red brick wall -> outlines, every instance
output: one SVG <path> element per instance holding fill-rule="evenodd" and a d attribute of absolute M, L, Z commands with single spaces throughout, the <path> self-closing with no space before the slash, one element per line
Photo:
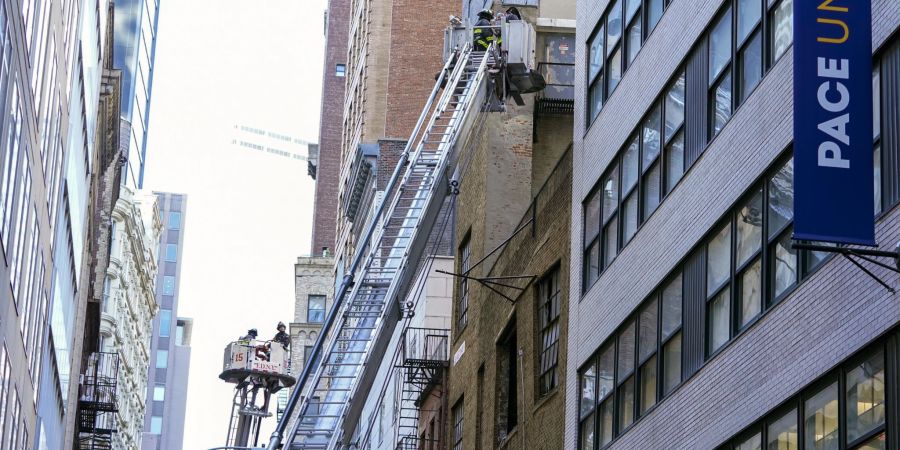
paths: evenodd
<path fill-rule="evenodd" d="M 350 10 L 350 0 L 329 0 L 325 58 L 323 78 L 322 103 L 320 117 L 319 148 L 319 163 L 317 171 L 311 250 L 312 254 L 320 254 L 324 246 L 334 252 L 335 240 L 341 146 L 343 104 L 346 78 L 336 76 L 336 64 L 346 64 L 348 25 Z"/>
<path fill-rule="evenodd" d="M 388 89 L 387 118 L 385 126 L 385 138 L 408 139 L 427 99 L 435 83 L 434 77 L 442 68 L 443 33 L 451 14 L 460 15 L 458 0 L 393 0 L 392 5 L 391 39 Z"/>

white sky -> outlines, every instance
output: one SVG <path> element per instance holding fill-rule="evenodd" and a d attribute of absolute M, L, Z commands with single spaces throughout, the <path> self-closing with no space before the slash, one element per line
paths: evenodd
<path fill-rule="evenodd" d="M 304 162 L 232 146 L 233 124 L 245 124 L 317 142 L 324 42 L 323 21 L 326 0 L 170 0 L 161 3 L 144 188 L 188 194 L 178 316 L 194 318 L 184 449 L 196 450 L 224 445 L 234 386 L 217 379 L 222 366 L 224 346 L 254 326 L 264 338 L 274 333 L 277 321 L 291 322 L 294 302 L 293 264 L 297 256 L 309 253 L 314 188 Z M 271 417 L 261 433 L 261 443 L 266 443 L 275 421 Z"/>

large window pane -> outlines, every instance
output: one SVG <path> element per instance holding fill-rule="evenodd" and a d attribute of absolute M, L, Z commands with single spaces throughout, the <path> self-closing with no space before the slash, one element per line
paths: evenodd
<path fill-rule="evenodd" d="M 737 5 L 737 20 L 738 42 L 741 43 L 751 32 L 755 26 L 760 20 L 762 11 L 761 0 L 738 0 Z"/>
<path fill-rule="evenodd" d="M 599 278 L 600 264 L 600 241 L 598 240 L 585 252 L 586 264 L 586 273 L 585 277 L 586 286 L 590 286 Z"/>
<path fill-rule="evenodd" d="M 614 347 L 610 344 L 606 349 L 602 351 L 598 360 L 598 373 L 597 371 L 598 386 L 597 399 L 602 400 L 612 392 L 614 387 L 614 365 L 615 361 L 614 356 Z"/>
<path fill-rule="evenodd" d="M 629 198 L 625 200 L 623 207 L 623 245 L 629 242 L 636 232 L 638 223 L 638 194 L 634 193 Z"/>
<path fill-rule="evenodd" d="M 793 218 L 793 167 L 792 160 L 789 160 L 773 177 L 768 183 L 769 219 L 768 237 L 770 239 L 776 236 Z"/>
<path fill-rule="evenodd" d="M 640 414 L 642 415 L 656 403 L 657 389 L 657 367 L 656 356 L 654 356 L 643 365 L 640 370 L 640 383 L 641 387 L 640 394 Z"/>
<path fill-rule="evenodd" d="M 836 383 L 829 386 L 806 400 L 804 409 L 805 437 L 805 450 L 839 450 L 839 436 L 838 399 L 837 401 L 838 387 Z"/>
<path fill-rule="evenodd" d="M 589 92 L 590 98 L 590 120 L 592 121 L 596 118 L 603 106 L 603 86 L 604 84 L 602 75 L 601 74 L 591 87 Z"/>
<path fill-rule="evenodd" d="M 633 423 L 635 407 L 634 394 L 634 377 L 630 377 L 623 385 L 619 387 L 618 393 L 619 399 L 619 415 L 618 419 L 620 432 L 628 427 Z"/>
<path fill-rule="evenodd" d="M 617 208 L 618 202 L 618 168 L 614 165 L 607 176 L 602 183 L 603 194 L 602 217 L 604 223 L 613 215 Z"/>
<path fill-rule="evenodd" d="M 724 127 L 731 115 L 732 92 L 731 79 L 730 73 L 723 77 L 713 90 L 713 109 L 714 111 L 712 127 L 712 136 L 717 135 Z"/>
<path fill-rule="evenodd" d="M 741 286 L 740 295 L 741 295 L 740 302 L 741 307 L 740 312 L 740 323 L 741 327 L 746 325 L 761 312 L 761 260 L 758 259 L 742 273 L 740 282 Z"/>
<path fill-rule="evenodd" d="M 791 248 L 791 243 L 790 234 L 787 233 L 778 240 L 774 247 L 773 258 L 774 256 L 774 297 L 777 297 L 783 293 L 797 281 L 797 262 L 796 251 Z"/>
<path fill-rule="evenodd" d="M 650 113 L 643 126 L 643 168 L 645 172 L 659 155 L 660 149 L 660 139 L 661 111 L 658 106 Z"/>
<path fill-rule="evenodd" d="M 665 287 L 662 294 L 662 338 L 666 339 L 681 327 L 682 317 L 682 278 L 680 273 L 678 277 Z"/>
<path fill-rule="evenodd" d="M 735 448 L 735 450 L 762 450 L 762 443 L 761 434 L 758 433 L 754 435 L 739 443 Z"/>
<path fill-rule="evenodd" d="M 594 446 L 594 415 L 591 416 L 582 421 L 580 425 L 580 448 L 583 450 L 593 450 Z"/>
<path fill-rule="evenodd" d="M 585 204 L 584 217 L 585 228 L 584 232 L 585 244 L 589 243 L 599 234 L 600 228 L 600 210 L 601 198 L 600 191 L 597 191 L 590 196 Z"/>
<path fill-rule="evenodd" d="M 666 140 L 669 140 L 684 121 L 685 93 L 685 76 L 682 74 L 673 84 L 669 89 L 665 101 L 665 128 Z"/>
<path fill-rule="evenodd" d="M 643 196 L 643 217 L 645 221 L 653 212 L 660 203 L 660 164 L 656 164 L 644 175 Z"/>
<path fill-rule="evenodd" d="M 622 19 L 622 11 L 621 2 L 618 0 L 614 2 L 609 10 L 607 17 L 607 54 L 609 55 L 612 51 L 613 47 L 617 44 L 621 36 L 623 26 Z"/>
<path fill-rule="evenodd" d="M 880 67 L 876 66 L 873 72 L 872 82 L 873 98 L 873 138 L 877 139 L 880 135 L 881 119 L 881 102 L 880 71 Z"/>
<path fill-rule="evenodd" d="M 589 81 L 593 80 L 599 73 L 603 65 L 604 57 L 603 48 L 603 44 L 605 36 L 603 27 L 602 26 L 591 40 L 589 46 Z"/>
<path fill-rule="evenodd" d="M 631 322 L 622 332 L 618 341 L 618 379 L 621 381 L 631 374 L 634 369 L 635 343 L 635 323 Z"/>
<path fill-rule="evenodd" d="M 797 414 L 796 410 L 791 410 L 773 421 L 768 426 L 767 450 L 798 450 L 798 437 Z"/>
<path fill-rule="evenodd" d="M 594 366 L 591 366 L 581 374 L 580 381 L 581 386 L 580 405 L 580 417 L 583 417 L 594 409 L 596 398 L 595 392 L 596 378 L 596 374 Z"/>
<path fill-rule="evenodd" d="M 614 434 L 613 435 L 614 413 L 614 398 L 611 397 L 601 404 L 598 412 L 599 416 L 599 443 L 601 447 L 605 446 L 612 441 Z"/>
<path fill-rule="evenodd" d="M 884 355 L 880 351 L 848 372 L 846 382 L 846 399 L 847 433 L 848 441 L 853 442 L 872 430 L 884 424 L 885 420 L 885 376 Z"/>
<path fill-rule="evenodd" d="M 647 33 L 648 35 L 655 27 L 661 18 L 663 14 L 663 0 L 648 0 L 647 5 Z"/>
<path fill-rule="evenodd" d="M 639 357 L 640 361 L 644 361 L 657 350 L 657 332 L 658 304 L 655 299 L 643 309 L 640 315 L 639 324 Z"/>
<path fill-rule="evenodd" d="M 760 250 L 762 243 L 762 222 L 763 218 L 762 209 L 762 191 L 758 190 L 753 196 L 746 201 L 738 211 L 736 219 L 737 239 L 737 266 L 741 266 Z"/>
<path fill-rule="evenodd" d="M 708 61 L 709 61 L 709 79 L 711 83 L 730 61 L 732 49 L 731 16 L 730 7 L 719 19 L 715 25 L 710 36 Z"/>
<path fill-rule="evenodd" d="M 741 93 L 739 97 L 741 102 L 745 101 L 762 77 L 763 72 L 762 67 L 762 32 L 755 33 L 741 53 L 740 85 Z"/>
<path fill-rule="evenodd" d="M 622 189 L 624 193 L 629 192 L 632 187 L 636 184 L 638 179 L 639 163 L 639 144 L 636 136 L 629 145 L 622 158 Z"/>
<path fill-rule="evenodd" d="M 604 267 L 608 267 L 612 262 L 617 254 L 618 247 L 617 246 L 618 226 L 618 222 L 616 218 L 613 218 L 607 226 L 604 232 Z"/>
<path fill-rule="evenodd" d="M 730 335 L 729 319 L 730 315 L 730 304 L 729 300 L 730 294 L 730 290 L 726 287 L 709 303 L 709 354 L 713 353 L 726 343 L 728 342 Z"/>
<path fill-rule="evenodd" d="M 666 193 L 671 192 L 682 176 L 684 172 L 684 132 L 679 132 L 668 144 L 666 150 Z"/>
<path fill-rule="evenodd" d="M 708 245 L 707 266 L 707 291 L 710 295 L 718 288 L 727 281 L 730 276 L 731 233 L 730 223 L 726 223 L 715 235 Z"/>
<path fill-rule="evenodd" d="M 663 348 L 663 365 L 664 369 L 663 380 L 663 395 L 670 393 L 681 381 L 681 365 L 682 343 L 682 336 L 679 332 L 667 342 Z"/>
<path fill-rule="evenodd" d="M 635 59 L 641 47 L 642 26 L 640 17 L 639 16 L 629 28 L 627 34 L 627 63 L 630 67 L 631 62 Z"/>
<path fill-rule="evenodd" d="M 607 70 L 608 74 L 607 78 L 608 84 L 608 94 L 611 94 L 621 80 L 622 74 L 622 51 L 620 46 L 615 50 L 614 54 L 610 57 Z"/>
<path fill-rule="evenodd" d="M 781 0 L 778 5 L 774 8 L 770 26 L 771 32 L 771 36 L 770 40 L 772 44 L 771 55 L 771 62 L 777 61 L 792 43 L 793 33 L 792 26 L 793 0 Z"/>

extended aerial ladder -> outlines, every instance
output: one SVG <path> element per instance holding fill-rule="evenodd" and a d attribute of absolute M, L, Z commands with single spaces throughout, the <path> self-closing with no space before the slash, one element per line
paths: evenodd
<path fill-rule="evenodd" d="M 345 422 L 352 422 L 361 412 L 350 408 L 351 400 L 359 391 L 371 385 L 374 373 L 363 369 L 370 364 L 378 365 L 385 352 L 386 340 L 377 336 L 392 334 L 399 318 L 400 303 L 408 292 L 431 231 L 447 194 L 457 187 L 452 173 L 459 158 L 460 149 L 481 110 L 503 110 L 494 98 L 502 99 L 506 96 L 505 59 L 493 45 L 486 51 L 474 51 L 469 42 L 453 47 L 385 191 L 385 196 L 357 247 L 357 252 L 345 277 L 335 296 L 335 300 L 309 358 L 321 361 L 316 370 L 308 363 L 302 372 L 267 449 L 328 449 L 337 447 L 344 434 L 350 435 L 353 431 L 344 429 Z M 299 414 L 290 430 L 286 429 L 298 406 Z"/>

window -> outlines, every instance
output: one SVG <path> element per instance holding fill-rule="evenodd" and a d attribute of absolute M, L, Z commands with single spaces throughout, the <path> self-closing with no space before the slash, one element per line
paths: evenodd
<path fill-rule="evenodd" d="M 882 172 L 881 127 L 881 95 L 880 64 L 876 63 L 874 67 L 872 80 L 873 98 L 873 157 L 874 179 L 874 211 L 877 216 L 882 210 Z"/>
<path fill-rule="evenodd" d="M 463 404 L 463 398 L 460 398 L 452 408 L 453 428 L 453 450 L 463 450 L 463 421 L 464 417 Z"/>
<path fill-rule="evenodd" d="M 181 230 L 181 222 L 182 216 L 180 212 L 173 211 L 169 213 L 168 229 L 173 230 Z"/>
<path fill-rule="evenodd" d="M 335 67 L 335 76 L 340 77 L 345 77 L 346 73 L 346 65 L 344 64 L 337 64 Z"/>
<path fill-rule="evenodd" d="M 768 4 L 770 21 L 769 31 L 770 37 L 770 65 L 774 65 L 789 47 L 792 43 L 793 33 L 793 0 L 767 0 Z"/>
<path fill-rule="evenodd" d="M 620 250 L 631 241 L 642 223 L 646 221 L 659 205 L 664 195 L 672 190 L 684 172 L 684 96 L 685 82 L 684 73 L 680 73 L 659 99 L 616 158 L 599 184 L 584 203 L 584 281 L 586 290 L 599 278 L 599 274 L 610 264 Z"/>
<path fill-rule="evenodd" d="M 720 449 L 759 449 L 764 441 L 768 450 L 828 450 L 859 449 L 872 450 L 885 448 L 885 381 L 885 342 L 881 341 L 865 350 L 827 375 L 746 430 Z M 798 417 L 802 422 L 803 428 L 798 430 Z"/>
<path fill-rule="evenodd" d="M 165 259 L 166 262 L 176 262 L 177 260 L 178 247 L 177 244 L 166 244 L 166 248 Z"/>
<path fill-rule="evenodd" d="M 161 402 L 165 400 L 165 385 L 161 384 L 155 384 L 153 391 L 153 400 Z"/>
<path fill-rule="evenodd" d="M 519 389 L 518 382 L 519 377 L 518 368 L 518 351 L 517 334 L 515 326 L 515 316 L 511 319 L 511 326 L 506 332 L 497 349 L 497 369 L 498 375 L 496 388 L 499 412 L 497 418 L 501 441 L 505 439 L 516 427 L 518 423 L 518 393 Z"/>
<path fill-rule="evenodd" d="M 681 377 L 682 277 L 679 272 L 668 280 L 638 308 L 635 314 L 610 341 L 604 344 L 588 364 L 579 371 L 579 442 L 581 450 L 602 449 L 616 436 L 624 432 L 639 418 L 648 413 L 659 400 L 670 393 L 681 383 Z"/>
<path fill-rule="evenodd" d="M 762 0 L 736 0 L 737 57 L 739 80 L 739 101 L 743 102 L 749 95 L 762 78 L 763 71 L 762 50 Z"/>
<path fill-rule="evenodd" d="M 711 137 L 717 135 L 731 116 L 732 110 L 732 81 L 731 76 L 732 20 L 731 8 L 729 7 L 720 17 L 713 27 L 709 37 L 708 57 L 709 65 L 710 102 Z"/>
<path fill-rule="evenodd" d="M 150 427 L 150 433 L 153 434 L 157 434 L 157 435 L 161 434 L 162 428 L 162 417 L 158 416 L 151 416 Z"/>
<path fill-rule="evenodd" d="M 457 323 L 457 329 L 461 330 L 468 324 L 467 315 L 469 295 L 468 279 L 463 277 L 458 277 Z M 470 236 L 466 235 L 459 250 L 459 273 L 467 276 L 470 269 Z"/>
<path fill-rule="evenodd" d="M 731 244 L 731 226 L 730 222 L 723 225 L 714 235 L 712 239 L 707 245 L 707 299 L 708 343 L 707 354 L 711 355 L 730 339 L 730 289 L 728 283 L 730 278 Z"/>
<path fill-rule="evenodd" d="M 308 323 L 324 323 L 326 304 L 326 296 L 322 295 L 308 295 L 308 308 L 307 319 Z"/>
<path fill-rule="evenodd" d="M 163 287 L 162 291 L 163 295 L 174 295 L 175 283 L 175 276 L 163 276 Z"/>
<path fill-rule="evenodd" d="M 558 383 L 557 365 L 558 365 L 560 322 L 559 324 L 560 310 L 560 303 L 559 268 L 557 267 L 540 281 L 538 292 L 538 310 L 540 337 L 539 386 L 539 395 L 545 395 L 554 389 Z"/>
<path fill-rule="evenodd" d="M 158 350 L 156 356 L 156 369 L 166 369 L 168 366 L 168 350 Z"/>
<path fill-rule="evenodd" d="M 588 89 L 587 112 L 586 117 L 589 125 L 596 118 L 603 106 L 605 99 L 611 95 L 636 57 L 642 45 L 661 18 L 668 1 L 660 0 L 615 0 L 602 18 L 587 43 L 588 66 L 587 81 Z"/>
<path fill-rule="evenodd" d="M 171 332 L 172 310 L 162 309 L 161 308 L 159 318 L 159 337 L 169 337 Z"/>

